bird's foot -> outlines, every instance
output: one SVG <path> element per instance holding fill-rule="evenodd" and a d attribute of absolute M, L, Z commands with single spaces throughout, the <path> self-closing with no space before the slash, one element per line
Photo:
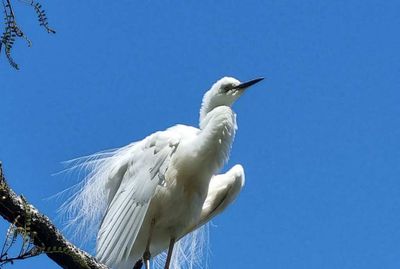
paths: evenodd
<path fill-rule="evenodd" d="M 150 269 L 150 261 L 151 255 L 149 251 L 150 250 L 146 250 L 143 255 L 143 260 L 145 264 L 145 268 L 148 269 Z"/>
<path fill-rule="evenodd" d="M 141 259 L 137 261 L 134 266 L 133 269 L 141 269 L 143 264 L 143 259 L 142 261 Z"/>

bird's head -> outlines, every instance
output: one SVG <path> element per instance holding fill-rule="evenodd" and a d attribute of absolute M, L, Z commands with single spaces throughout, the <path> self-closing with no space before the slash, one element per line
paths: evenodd
<path fill-rule="evenodd" d="M 263 78 L 259 78 L 248 81 L 243 83 L 236 79 L 232 77 L 224 77 L 214 83 L 210 90 L 206 92 L 203 98 L 202 105 L 200 112 L 200 121 L 205 118 L 208 112 L 219 106 L 227 106 L 231 107 L 236 100 L 243 94 L 245 90 L 259 81 L 263 80 Z"/>

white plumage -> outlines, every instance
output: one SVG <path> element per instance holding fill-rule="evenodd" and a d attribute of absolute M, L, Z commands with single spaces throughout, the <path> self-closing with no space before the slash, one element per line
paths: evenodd
<path fill-rule="evenodd" d="M 157 132 L 140 141 L 113 151 L 97 154 L 78 160 L 78 166 L 88 168 L 90 171 L 81 189 L 67 201 L 64 207 L 71 219 L 70 223 L 80 232 L 91 227 L 96 227 L 101 220 L 100 228 L 97 234 L 96 257 L 100 261 L 115 269 L 132 269 L 138 260 L 144 259 L 148 268 L 147 258 L 156 256 L 170 247 L 171 252 L 175 243 L 175 248 L 171 263 L 167 257 L 166 267 L 179 268 L 186 262 L 191 268 L 197 260 L 198 248 L 196 243 L 201 235 L 197 231 L 179 241 L 182 237 L 204 225 L 213 217 L 222 211 L 234 200 L 244 184 L 244 171 L 240 165 L 236 165 L 224 174 L 213 176 L 228 159 L 230 150 L 236 131 L 236 116 L 231 107 L 235 100 L 250 86 L 262 79 L 258 79 L 243 83 L 233 78 L 225 77 L 215 83 L 204 96 L 200 116 L 200 129 L 179 124 L 164 131 Z"/>

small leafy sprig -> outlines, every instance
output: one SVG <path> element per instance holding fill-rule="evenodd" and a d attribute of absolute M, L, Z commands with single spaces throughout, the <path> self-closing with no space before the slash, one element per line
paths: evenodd
<path fill-rule="evenodd" d="M 28 47 L 30 47 L 32 43 L 17 24 L 15 15 L 12 7 L 11 0 L 2 0 L 3 9 L 4 13 L 4 31 L 0 39 L 0 54 L 3 47 L 7 58 L 10 65 L 14 68 L 18 70 L 19 68 L 14 60 L 11 55 L 12 48 L 17 38 L 25 39 L 28 44 Z M 24 0 L 20 0 L 20 2 L 23 2 L 33 7 L 38 17 L 39 25 L 45 28 L 48 33 L 55 34 L 55 31 L 49 27 L 48 20 L 45 12 L 40 3 L 33 0 L 29 0 L 25 1 Z"/>
<path fill-rule="evenodd" d="M 17 260 L 21 260 L 36 256 L 42 254 L 43 250 L 33 244 L 34 235 L 30 231 L 29 219 L 30 217 L 28 214 L 28 221 L 26 226 L 22 228 L 21 227 L 17 227 L 17 223 L 19 219 L 18 216 L 15 220 L 14 223 L 12 223 L 7 231 L 6 238 L 2 247 L 0 254 L 0 268 L 7 264 L 13 264 Z M 9 254 L 10 250 L 16 243 L 18 236 L 20 236 L 22 241 L 20 250 L 18 255 L 13 257 Z"/>
<path fill-rule="evenodd" d="M 44 27 L 48 33 L 56 34 L 55 30 L 51 29 L 49 26 L 47 17 L 45 12 L 40 3 L 36 2 L 32 0 L 30 4 L 32 6 L 33 6 L 36 13 L 38 17 L 39 25 Z"/>
<path fill-rule="evenodd" d="M 1 37 L 0 50 L 1 51 L 3 44 L 4 46 L 5 54 L 11 66 L 15 68 L 15 69 L 19 69 L 17 65 L 11 56 L 11 51 L 17 37 L 25 39 L 28 43 L 28 46 L 31 46 L 31 42 L 19 27 L 16 21 L 14 13 L 11 5 L 10 0 L 2 0 L 3 7 L 5 16 L 4 19 L 5 29 Z"/>

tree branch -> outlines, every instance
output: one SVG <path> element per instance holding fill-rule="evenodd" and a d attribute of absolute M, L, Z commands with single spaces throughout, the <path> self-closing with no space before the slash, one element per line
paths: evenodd
<path fill-rule="evenodd" d="M 48 217 L 42 214 L 32 205 L 27 202 L 23 196 L 18 196 L 7 184 L 3 173 L 1 161 L 0 163 L 0 214 L 4 219 L 20 228 L 25 229 L 27 236 L 29 236 L 35 246 L 44 253 L 51 259 L 63 268 L 84 269 L 107 269 L 107 266 L 97 262 L 94 258 L 87 253 L 81 250 L 65 239 L 61 233 L 51 222 Z"/>

